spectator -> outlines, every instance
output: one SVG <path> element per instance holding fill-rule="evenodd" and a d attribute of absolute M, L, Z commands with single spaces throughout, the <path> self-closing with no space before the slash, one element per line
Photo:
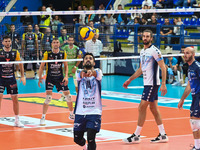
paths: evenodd
<path fill-rule="evenodd" d="M 151 21 L 148 22 L 147 25 L 151 25 L 151 27 L 147 27 L 154 33 L 152 34 L 156 34 L 157 22 L 155 15 L 152 15 L 151 17 Z"/>
<path fill-rule="evenodd" d="M 127 19 L 127 15 L 125 14 L 114 14 L 113 18 L 115 18 L 116 19 L 118 24 L 121 25 L 123 25 L 127 24 L 128 20 Z M 123 10 L 122 6 L 120 3 L 118 6 L 118 10 Z"/>
<path fill-rule="evenodd" d="M 177 69 L 178 71 L 184 73 L 179 75 L 182 76 L 182 86 L 185 86 L 183 87 L 187 86 L 188 80 L 188 66 L 189 68 L 188 63 L 185 62 L 184 56 L 179 56 L 178 58 Z M 181 48 L 181 52 L 179 53 L 184 53 L 184 49 L 187 47 L 183 46 Z M 180 76 L 179 78 L 181 78 Z"/>
<path fill-rule="evenodd" d="M 158 0 L 155 5 L 156 10 L 157 9 L 161 9 L 164 8 L 162 1 L 163 0 Z"/>
<path fill-rule="evenodd" d="M 169 19 L 167 18 L 165 18 L 165 22 L 162 28 L 161 29 L 160 33 L 162 36 L 161 35 L 161 40 L 164 40 L 165 42 L 165 44 L 171 44 L 171 37 L 170 36 L 172 35 L 173 29 L 172 25 L 169 23 Z M 169 45 L 168 47 L 167 45 L 166 49 L 170 49 Z"/>
<path fill-rule="evenodd" d="M 165 9 L 166 8 L 173 8 L 174 7 L 173 4 L 174 6 L 173 0 L 162 0 L 162 2 L 161 2 Z"/>
<path fill-rule="evenodd" d="M 57 15 L 55 15 L 53 20 L 52 23 L 52 32 L 55 36 L 58 32 L 58 25 L 63 25 L 64 23 L 60 21 L 60 17 Z"/>
<path fill-rule="evenodd" d="M 80 14 L 79 17 L 79 22 L 81 25 L 85 25 L 85 21 L 86 15 L 84 14 Z M 78 6 L 78 11 L 82 11 L 82 6 Z"/>
<path fill-rule="evenodd" d="M 147 20 L 151 19 L 152 13 L 142 13 L 143 18 L 147 18 L 145 19 Z M 146 4 L 143 9 L 148 9 L 148 6 Z"/>
<path fill-rule="evenodd" d="M 107 41 L 105 33 L 106 33 L 107 29 L 106 22 L 105 24 L 105 19 L 103 16 L 100 21 L 100 34 L 101 32 L 99 40 L 100 39 L 102 41 L 103 45 L 103 47 L 106 47 L 107 45 Z"/>
<path fill-rule="evenodd" d="M 43 53 L 46 51 L 51 51 L 52 50 L 51 45 L 52 42 L 54 37 L 56 37 L 52 35 L 51 30 L 49 27 L 47 27 L 43 38 L 42 43 Z"/>
<path fill-rule="evenodd" d="M 87 6 L 85 5 L 84 4 L 82 9 L 84 10 L 88 10 Z"/>
<path fill-rule="evenodd" d="M 91 53 L 96 57 L 94 58 L 98 58 L 100 57 L 100 53 L 102 52 L 103 45 L 101 41 L 97 39 L 97 34 L 95 33 L 93 38 L 91 39 L 93 40 L 90 40 L 86 41 L 85 48 L 85 52 L 87 52 Z M 96 60 L 95 63 L 95 68 L 100 68 L 100 60 Z"/>
<path fill-rule="evenodd" d="M 169 84 L 174 84 L 177 80 L 178 82 L 177 77 L 177 62 L 178 62 L 176 58 L 171 56 L 169 57 L 167 57 L 166 61 L 165 59 L 165 63 L 167 71 L 167 75 L 169 80 L 168 81 Z M 167 53 L 169 55 L 173 53 Z M 176 77 L 176 81 L 175 79 Z"/>
<path fill-rule="evenodd" d="M 174 5 L 177 7 L 183 7 L 181 6 L 185 7 L 189 7 L 187 6 L 193 7 L 193 6 L 196 2 L 196 0 L 178 0 L 176 4 Z"/>
<path fill-rule="evenodd" d="M 86 16 L 86 21 L 85 21 L 87 25 L 90 21 L 94 21 L 95 15 L 96 14 L 90 14 Z M 92 11 L 90 10 L 94 10 L 94 6 L 90 6 L 89 10 Z"/>
<path fill-rule="evenodd" d="M 94 23 L 91 19 L 88 24 L 88 26 L 92 28 L 96 34 L 96 37 L 98 40 L 99 36 L 99 29 L 95 28 L 94 27 Z"/>
<path fill-rule="evenodd" d="M 144 9 L 144 6 L 147 5 L 148 9 L 152 9 L 153 8 L 153 4 L 152 0 L 144 0 L 142 3 L 142 9 Z"/>
<path fill-rule="evenodd" d="M 63 50 L 63 47 L 67 45 L 68 43 L 68 37 L 70 36 L 67 35 L 67 31 L 64 27 L 61 31 L 61 35 L 58 39 L 60 42 L 60 46 Z"/>
<path fill-rule="evenodd" d="M 29 24 L 33 25 L 33 17 L 28 15 L 24 16 L 22 16 L 20 17 L 20 21 L 23 25 L 24 26 L 28 26 Z M 28 12 L 28 7 L 23 7 L 23 11 L 26 12 Z"/>
<path fill-rule="evenodd" d="M 46 7 L 46 11 L 51 13 L 53 10 L 53 4 L 49 4 L 47 8 Z M 50 14 L 50 20 L 52 24 L 52 16 Z"/>
<path fill-rule="evenodd" d="M 105 7 L 103 3 L 102 2 L 99 6 L 99 10 L 105 10 Z"/>
<path fill-rule="evenodd" d="M 93 22 L 94 21 L 96 23 L 100 24 L 101 20 L 102 17 L 103 19 L 103 14 L 99 14 L 95 15 Z"/>
<path fill-rule="evenodd" d="M 142 18 L 142 14 L 140 13 L 132 13 L 131 16 L 131 20 L 126 24 L 129 25 L 133 25 L 134 24 L 134 20 L 137 16 L 137 18 Z M 134 10 L 137 10 L 137 8 L 138 7 L 134 6 Z"/>
<path fill-rule="evenodd" d="M 39 21 L 40 23 L 39 24 L 40 28 L 40 32 L 45 33 L 47 27 L 49 27 L 51 22 L 51 16 L 49 15 L 42 15 L 39 17 Z M 46 6 L 42 6 L 41 11 L 47 12 L 46 11 Z"/>
<path fill-rule="evenodd" d="M 129 41 L 129 45 L 133 45 L 134 41 L 134 28 L 132 28 L 132 30 L 129 34 L 129 36 L 127 40 Z M 135 24 L 141 24 L 139 22 L 139 18 L 135 18 L 134 21 L 133 27 Z"/>

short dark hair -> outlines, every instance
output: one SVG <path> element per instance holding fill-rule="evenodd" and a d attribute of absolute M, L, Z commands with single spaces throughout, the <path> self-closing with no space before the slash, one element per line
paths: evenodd
<path fill-rule="evenodd" d="M 71 35 L 67 38 L 70 39 L 68 38 L 73 38 L 74 40 L 74 36 Z"/>
<path fill-rule="evenodd" d="M 23 10 L 25 10 L 29 8 L 25 6 L 24 8 L 23 6 Z"/>
<path fill-rule="evenodd" d="M 151 30 L 147 29 L 145 30 L 144 30 L 142 34 L 144 34 L 144 32 L 146 32 L 150 33 L 150 36 L 153 37 L 153 32 Z"/>
<path fill-rule="evenodd" d="M 84 56 L 83 55 L 83 60 L 84 62 L 84 58 L 88 55 L 92 56 L 95 62 L 95 58 L 93 54 L 91 53 L 86 52 Z"/>
<path fill-rule="evenodd" d="M 10 28 L 12 26 L 15 26 L 15 24 L 10 24 Z"/>
<path fill-rule="evenodd" d="M 54 40 L 52 41 L 58 40 L 60 40 L 56 37 L 52 39 Z"/>
<path fill-rule="evenodd" d="M 11 37 L 7 35 L 6 34 L 3 38 L 3 40 L 6 39 L 11 39 Z"/>

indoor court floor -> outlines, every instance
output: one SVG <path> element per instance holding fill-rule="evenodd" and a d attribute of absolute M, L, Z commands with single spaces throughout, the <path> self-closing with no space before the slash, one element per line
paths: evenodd
<path fill-rule="evenodd" d="M 189 110 L 191 102 L 191 94 L 185 102 L 184 109 L 182 110 L 177 109 L 178 102 L 184 90 L 184 87 L 178 86 L 167 85 L 168 91 L 165 97 L 159 96 L 158 102 L 166 132 L 169 138 L 169 143 L 160 143 L 154 144 L 150 143 L 150 140 L 158 135 L 158 128 L 151 113 L 148 108 L 147 117 L 142 132 L 141 131 L 142 140 L 140 144 L 126 144 L 122 143 L 122 139 L 131 135 L 135 130 L 137 124 L 138 112 L 137 106 L 138 107 L 143 89 L 143 85 L 142 78 L 139 78 L 132 82 L 129 89 L 124 89 L 122 86 L 123 82 L 128 79 L 128 76 L 111 75 L 107 76 L 104 76 L 102 82 L 102 101 L 103 105 L 102 124 L 101 130 L 97 135 L 96 139 L 97 143 L 97 150 L 178 150 L 188 150 L 192 148 L 193 143 L 193 139 L 189 121 Z M 54 88 L 53 99 L 46 116 L 46 127 L 39 126 L 42 110 L 42 105 L 46 97 L 45 92 L 44 83 L 40 89 L 38 86 L 38 80 L 32 79 L 27 79 L 26 87 L 18 80 L 20 115 L 20 120 L 25 124 L 24 128 L 13 127 L 14 120 L 14 116 L 12 108 L 12 102 L 10 99 L 10 95 L 4 95 L 1 107 L 0 118 L 0 150 L 81 150 L 83 149 L 73 142 L 73 121 L 68 119 L 69 112 L 67 108 L 66 102 L 59 102 L 60 95 Z M 69 85 L 70 91 L 73 96 L 74 103 L 76 98 L 75 88 L 71 77 L 69 80 Z"/>

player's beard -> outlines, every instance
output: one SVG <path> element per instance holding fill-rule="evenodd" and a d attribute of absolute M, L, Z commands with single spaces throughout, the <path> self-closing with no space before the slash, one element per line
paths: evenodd
<path fill-rule="evenodd" d="M 190 62 L 193 58 L 193 56 L 190 56 L 190 58 L 189 56 L 187 60 L 185 59 L 186 62 Z"/>
<path fill-rule="evenodd" d="M 92 62 L 88 63 L 86 61 L 86 63 L 83 67 L 87 69 L 92 69 L 92 67 L 95 67 L 90 63 Z"/>
<path fill-rule="evenodd" d="M 149 45 L 151 43 L 150 39 L 149 41 L 145 40 L 147 41 L 143 41 L 144 46 L 145 45 Z"/>

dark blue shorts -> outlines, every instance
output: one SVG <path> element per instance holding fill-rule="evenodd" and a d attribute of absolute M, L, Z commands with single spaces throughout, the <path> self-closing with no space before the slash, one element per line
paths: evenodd
<path fill-rule="evenodd" d="M 58 92 L 61 91 L 68 91 L 69 90 L 68 85 L 65 86 L 63 81 L 63 77 L 62 76 L 58 78 L 48 77 L 46 79 L 46 90 L 53 90 L 54 85 L 55 85 Z"/>
<path fill-rule="evenodd" d="M 101 115 L 75 115 L 74 127 L 74 131 L 84 131 L 84 132 L 88 130 L 86 129 L 93 129 L 97 131 L 98 132 L 100 131 L 101 125 Z"/>
<path fill-rule="evenodd" d="M 11 77 L 13 78 L 0 78 L 0 93 L 3 93 L 5 89 L 6 87 L 7 89 L 7 94 L 18 94 L 18 90 L 16 81 L 15 77 Z"/>
<path fill-rule="evenodd" d="M 153 100 L 158 100 L 158 90 L 160 85 L 154 85 L 152 86 L 144 86 L 143 95 L 142 93 L 142 98 L 141 99 L 146 101 L 153 102 L 155 101 Z"/>
<path fill-rule="evenodd" d="M 200 118 L 200 93 L 196 93 L 198 94 L 192 95 L 192 103 L 190 109 L 190 117 L 195 117 Z"/>

